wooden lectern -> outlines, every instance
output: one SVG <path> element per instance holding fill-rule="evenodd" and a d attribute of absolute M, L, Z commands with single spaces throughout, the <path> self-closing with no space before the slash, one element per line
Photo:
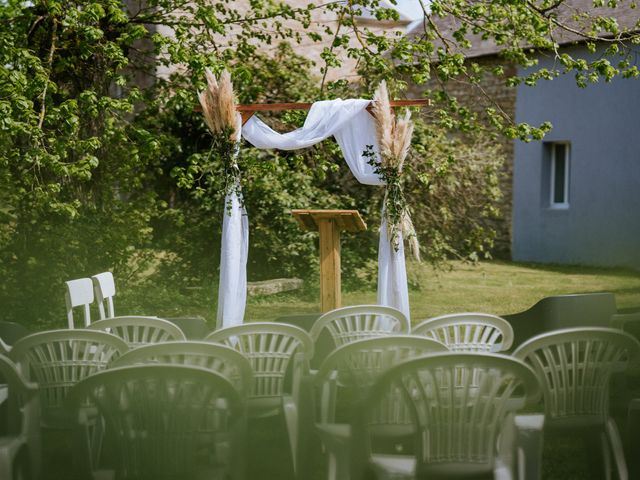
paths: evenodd
<path fill-rule="evenodd" d="M 340 251 L 340 231 L 345 230 L 351 232 L 356 232 L 366 230 L 366 225 L 357 210 L 292 210 L 293 215 L 304 230 L 319 231 L 321 312 L 325 312 L 341 307 L 341 274 Z"/>

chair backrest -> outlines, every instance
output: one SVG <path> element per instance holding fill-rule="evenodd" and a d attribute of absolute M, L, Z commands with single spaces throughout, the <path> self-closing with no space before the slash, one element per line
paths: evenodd
<path fill-rule="evenodd" d="M 23 415 L 33 415 L 39 413 L 30 408 L 25 409 L 37 392 L 37 384 L 27 381 L 19 372 L 17 367 L 11 359 L 4 355 L 0 355 L 0 383 L 7 389 L 6 394 L 6 398 L 3 402 L 6 406 L 2 411 L 2 418 L 0 421 L 0 437 L 8 435 L 17 435 L 23 433 Z M 26 423 L 30 423 L 34 420 L 30 418 Z"/>
<path fill-rule="evenodd" d="M 323 424 L 336 422 L 336 411 L 348 417 L 354 414 L 351 409 L 358 408 L 360 401 L 368 395 L 370 389 L 382 374 L 391 367 L 409 359 L 431 353 L 448 351 L 447 347 L 438 341 L 423 337 L 407 335 L 389 335 L 391 336 L 365 339 L 352 342 L 337 348 L 323 362 L 315 377 L 320 393 L 320 407 L 318 421 Z M 400 398 L 389 398 L 386 406 L 378 412 L 379 422 L 386 424 L 392 423 L 388 413 L 393 410 L 393 417 L 396 424 L 407 424 L 409 416 L 406 407 Z"/>
<path fill-rule="evenodd" d="M 640 353 L 640 343 L 632 336 L 619 330 L 607 328 L 593 327 L 564 329 L 539 335 L 524 343 L 513 352 L 513 356 L 522 360 L 532 366 L 540 381 L 544 392 L 545 423 L 550 426 L 574 425 L 578 423 L 604 423 L 609 415 L 609 383 L 612 372 L 624 369 L 629 362 L 635 360 Z"/>
<path fill-rule="evenodd" d="M 26 327 L 21 324 L 13 322 L 4 321 L 0 321 L 0 336 L 6 345 L 12 346 L 16 341 L 23 337 L 28 335 L 30 332 Z"/>
<path fill-rule="evenodd" d="M 253 370 L 248 360 L 239 352 L 225 345 L 199 341 L 177 341 L 148 345 L 133 349 L 121 356 L 112 364 L 112 368 L 142 364 L 151 364 L 155 363 L 189 365 L 208 369 L 218 373 L 229 380 L 239 392 L 246 396 L 251 390 L 253 382 Z"/>
<path fill-rule="evenodd" d="M 121 316 L 100 320 L 92 324 L 88 328 L 92 330 L 98 330 L 107 331 L 116 335 L 122 339 L 128 344 L 129 348 L 134 348 L 146 345 L 171 341 L 185 341 L 186 337 L 179 327 L 169 321 L 155 317 L 135 316 Z"/>
<path fill-rule="evenodd" d="M 114 434 L 118 478 L 204 478 L 197 474 L 218 467 L 220 451 L 232 452 L 241 446 L 230 444 L 223 448 L 221 437 L 226 434 L 225 441 L 229 442 L 233 427 L 242 415 L 243 405 L 238 393 L 227 379 L 212 371 L 192 366 L 156 364 L 132 366 L 111 369 L 94 375 L 77 384 L 69 394 L 69 407 L 76 409 L 87 402 L 96 406 L 105 421 L 107 430 Z"/>
<path fill-rule="evenodd" d="M 28 375 L 30 379 L 38 383 L 44 415 L 51 417 L 60 411 L 69 389 L 81 380 L 108 367 L 112 361 L 129 349 L 126 343 L 116 336 L 103 332 L 80 329 L 69 330 L 65 329 L 35 333 L 21 339 L 13 346 L 9 357 L 18 364 L 22 375 Z"/>
<path fill-rule="evenodd" d="M 495 353 L 507 350 L 511 347 L 513 339 L 513 330 L 510 324 L 502 318 L 494 315 L 481 313 L 456 313 L 436 317 L 425 320 L 412 328 L 412 334 L 425 336 L 443 342 L 451 351 L 460 352 L 478 352 Z"/>
<path fill-rule="evenodd" d="M 254 382 L 251 397 L 274 397 L 281 396 L 284 392 L 284 381 L 288 366 L 294 354 L 301 353 L 308 361 L 313 355 L 313 343 L 307 332 L 300 328 L 290 325 L 267 322 L 254 322 L 217 330 L 206 337 L 205 341 L 220 343 L 236 350 L 246 357 L 250 361 L 254 375 Z"/>
<path fill-rule="evenodd" d="M 593 293 L 558 295 L 543 298 L 527 310 L 513 314 L 502 315 L 513 327 L 515 336 L 514 347 L 519 345 L 530 338 L 545 332 L 564 328 L 587 327 L 610 327 L 610 317 L 616 313 L 616 304 L 614 294 L 609 292 Z"/>
<path fill-rule="evenodd" d="M 382 373 L 393 366 L 409 359 L 431 353 L 448 352 L 448 348 L 439 341 L 423 337 L 410 335 L 389 335 L 391 336 L 365 339 L 352 342 L 337 348 L 325 359 L 316 375 L 316 382 L 320 383 L 329 377 L 335 375 L 338 386 L 359 390 L 366 394 L 366 389 L 372 386 Z"/>
<path fill-rule="evenodd" d="M 90 278 L 83 278 L 72 280 L 66 282 L 66 289 L 67 287 L 65 298 L 68 321 L 68 325 L 71 330 L 75 327 L 73 313 L 73 308 L 81 306 L 83 307 L 84 317 L 84 327 L 90 325 L 91 321 L 90 306 L 94 300 L 93 284 Z"/>
<path fill-rule="evenodd" d="M 363 445 L 366 449 L 371 414 L 380 408 L 380 403 L 392 393 L 401 395 L 412 411 L 417 461 L 416 479 L 430 474 L 437 478 L 453 473 L 489 472 L 493 469 L 496 454 L 498 435 L 508 413 L 533 403 L 539 398 L 540 390 L 538 381 L 532 369 L 522 361 L 498 354 L 458 353 L 437 353 L 406 361 L 388 370 L 375 385 L 356 418 L 353 430 L 353 439 L 356 456 L 361 456 Z M 374 416 L 377 429 L 378 418 Z"/>
<path fill-rule="evenodd" d="M 375 305 L 359 305 L 336 309 L 326 313 L 318 318 L 310 330 L 310 334 L 314 342 L 319 338 L 322 331 L 326 328 L 330 333 L 337 348 L 352 341 L 389 335 L 408 334 L 411 327 L 406 316 L 398 310 L 391 307 Z"/>
<path fill-rule="evenodd" d="M 100 319 L 115 317 L 115 313 L 113 299 L 116 293 L 114 278 L 112 272 L 102 272 L 91 277 L 96 300 L 98 305 Z"/>

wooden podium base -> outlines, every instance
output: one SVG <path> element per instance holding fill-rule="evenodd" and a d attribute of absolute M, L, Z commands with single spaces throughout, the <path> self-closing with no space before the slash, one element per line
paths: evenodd
<path fill-rule="evenodd" d="M 366 230 L 366 225 L 356 210 L 293 210 L 292 213 L 302 228 L 306 230 L 319 232 L 321 311 L 325 312 L 341 307 L 341 272 L 340 249 L 340 230 L 354 232 Z"/>

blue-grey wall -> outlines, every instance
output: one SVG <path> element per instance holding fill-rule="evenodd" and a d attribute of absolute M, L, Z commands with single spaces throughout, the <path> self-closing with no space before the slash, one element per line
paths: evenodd
<path fill-rule="evenodd" d="M 540 81 L 536 87 L 518 87 L 516 106 L 516 121 L 537 125 L 545 121 L 553 122 L 553 131 L 541 142 L 516 142 L 514 152 L 512 240 L 513 260 L 552 263 L 640 267 L 640 79 L 616 79 L 609 83 L 589 84 L 586 89 L 577 88 L 573 74 L 546 81 Z M 571 145 L 568 209 L 551 209 L 549 203 L 549 149 L 544 142 L 568 141 Z M 552 68 L 553 59 L 541 57 L 539 67 Z M 581 47 L 573 47 L 572 52 L 580 51 L 587 55 Z"/>

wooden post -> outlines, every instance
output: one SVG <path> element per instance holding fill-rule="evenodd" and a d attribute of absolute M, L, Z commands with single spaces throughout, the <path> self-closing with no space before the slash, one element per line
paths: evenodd
<path fill-rule="evenodd" d="M 320 281 L 321 311 L 325 312 L 341 307 L 341 272 L 340 249 L 340 232 L 334 220 L 330 218 L 318 220 L 320 258 Z"/>
<path fill-rule="evenodd" d="M 319 231 L 321 312 L 325 312 L 341 307 L 341 272 L 340 249 L 340 231 L 345 230 L 353 232 L 366 230 L 366 225 L 356 210 L 294 210 L 291 212 L 304 230 Z"/>

